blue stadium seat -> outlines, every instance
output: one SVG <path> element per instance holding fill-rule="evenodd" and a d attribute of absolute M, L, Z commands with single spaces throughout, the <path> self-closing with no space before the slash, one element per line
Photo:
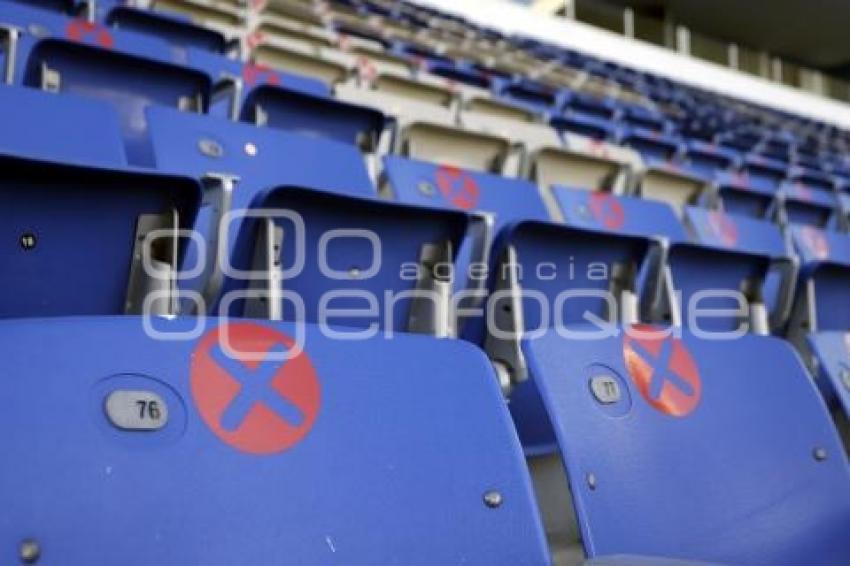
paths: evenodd
<path fill-rule="evenodd" d="M 73 0 L 3 0 L 0 3 L 6 9 L 13 9 L 10 5 L 17 5 L 22 7 L 39 9 L 60 14 L 71 14 L 77 7 L 77 2 Z"/>
<path fill-rule="evenodd" d="M 450 81 L 482 89 L 489 90 L 494 87 L 496 79 L 474 68 L 441 62 L 437 63 L 433 63 L 428 66 L 428 72 L 435 75 L 442 77 Z"/>
<path fill-rule="evenodd" d="M 26 88 L 11 86 L 0 86 L 0 121 L 4 126 L 0 131 L 0 154 L 45 160 L 120 167 L 127 164 L 118 117 L 114 109 L 105 102 L 73 97 L 60 99 L 53 95 Z"/>
<path fill-rule="evenodd" d="M 48 35 L 63 36 L 66 28 L 71 20 L 71 12 L 75 3 L 69 2 L 48 0 L 31 2 L 27 1 L 5 0 L 0 0 L 1 9 L 0 14 L 0 24 L 14 27 L 21 31 L 33 36 L 43 37 Z"/>
<path fill-rule="evenodd" d="M 770 269 L 760 291 L 754 298 L 765 305 L 771 329 L 779 330 L 783 328 L 790 314 L 799 266 L 796 256 L 788 247 L 786 240 L 777 225 L 768 221 L 694 207 L 688 207 L 685 211 L 685 221 L 697 242 L 714 247 L 737 250 L 770 258 Z"/>
<path fill-rule="evenodd" d="M 575 92 L 566 100 L 565 107 L 567 111 L 581 115 L 600 119 L 608 121 L 614 120 L 617 113 L 616 103 L 608 99 L 586 94 Z"/>
<path fill-rule="evenodd" d="M 588 556 L 624 553 L 706 561 L 713 564 L 843 564 L 850 550 L 850 542 L 844 534 L 850 519 L 850 487 L 846 456 L 826 411 L 797 356 L 785 342 L 772 337 L 746 336 L 730 341 L 699 340 L 687 331 L 679 338 L 648 334 L 645 326 L 643 336 L 626 335 L 594 340 L 567 339 L 554 331 L 523 341 L 523 350 L 556 433 L 559 450 L 564 461 L 582 541 Z"/>
<path fill-rule="evenodd" d="M 632 127 L 624 129 L 619 140 L 622 144 L 633 148 L 639 152 L 645 160 L 652 162 L 667 162 L 672 160 L 677 157 L 680 150 L 680 140 L 671 136 L 664 134 L 654 130 L 645 130 L 641 128 Z"/>
<path fill-rule="evenodd" d="M 222 173 L 244 177 L 244 185 L 236 183 L 232 209 L 261 217 L 235 217 L 226 234 L 219 234 L 230 253 L 231 274 L 226 273 L 219 293 L 209 293 L 210 299 L 236 291 L 226 304 L 210 303 L 208 309 L 224 308 L 228 313 L 314 321 L 319 320 L 320 298 L 327 290 L 339 290 L 345 295 L 334 302 L 332 309 L 364 309 L 363 294 L 373 290 L 380 301 L 381 325 L 400 331 L 430 329 L 437 325 L 449 334 L 453 330 L 447 313 L 448 303 L 439 307 L 439 320 L 418 315 L 420 306 L 432 304 L 429 298 L 437 295 L 448 301 L 451 295 L 450 277 L 434 277 L 431 268 L 434 263 L 450 264 L 465 235 L 467 219 L 464 214 L 390 203 L 377 199 L 358 153 L 352 146 L 330 140 L 314 139 L 217 120 L 178 121 L 155 109 L 150 116 L 156 132 L 154 143 L 159 167 L 195 175 Z M 306 304 L 303 313 L 279 294 L 281 276 L 286 290 L 300 293 Z M 394 303 L 384 301 L 384 292 L 403 293 L 422 288 L 425 299 L 406 295 Z M 354 315 L 333 322 L 360 327 L 371 324 Z M 345 232 L 333 246 L 321 236 L 330 229 Z M 254 283 L 237 272 L 253 269 L 263 274 Z M 287 217 L 275 217 L 274 212 L 283 209 L 297 214 L 304 224 Z M 319 245 L 328 245 L 324 265 L 316 259 Z M 351 235 L 351 230 L 370 230 L 369 237 Z M 238 293 L 250 294 L 246 301 Z M 261 254 L 266 250 L 275 258 Z"/>
<path fill-rule="evenodd" d="M 341 561 L 347 564 L 549 564 L 549 557 L 522 455 L 489 363 L 475 348 L 462 342 L 400 336 L 356 341 L 332 340 L 316 327 L 246 321 L 202 326 L 203 337 L 186 340 L 155 340 L 144 332 L 141 318 L 130 317 L 19 321 L 0 323 L 6 371 L 16 379 L 1 380 L 0 394 L 7 406 L 0 419 L 11 434 L 3 450 L 16 463 L 0 470 L 0 488 L 5 506 L 0 542 L 11 556 L 26 542 L 39 548 L 42 560 L 76 564 L 262 564 L 282 560 L 303 565 Z M 158 331 L 191 336 L 198 320 L 154 321 Z M 263 377 L 256 387 L 247 387 L 242 380 Z M 303 336 L 303 350 L 292 353 L 299 336 Z"/>
<path fill-rule="evenodd" d="M 147 113 L 156 165 L 159 170 L 202 179 L 205 187 L 204 204 L 195 229 L 207 239 L 208 254 L 218 253 L 218 226 L 225 212 L 249 209 L 268 187 L 282 184 L 315 188 L 324 191 L 367 198 L 376 196 L 376 191 L 369 176 L 362 155 L 355 147 L 337 141 L 304 136 L 287 132 L 152 106 Z M 219 261 L 214 255 L 208 255 L 206 263 L 208 270 L 189 285 L 197 291 L 203 289 L 209 307 L 213 306 L 219 298 L 222 274 L 213 271 Z M 193 245 L 187 252 L 186 262 L 192 265 L 199 250 Z M 232 228 L 237 233 L 241 230 L 242 222 L 237 220 Z M 236 239 L 230 239 L 228 252 L 232 254 Z"/>
<path fill-rule="evenodd" d="M 596 140 L 603 141 L 613 139 L 616 131 L 616 127 L 612 121 L 606 119 L 574 112 L 569 112 L 560 116 L 552 116 L 549 121 L 551 126 L 559 132 L 564 133 L 568 132 Z"/>
<path fill-rule="evenodd" d="M 787 165 L 777 161 L 768 159 L 756 154 L 749 154 L 744 156 L 741 166 L 741 173 L 745 175 L 750 185 L 762 189 L 776 191 L 787 177 L 788 172 Z"/>
<path fill-rule="evenodd" d="M 850 317 L 846 308 L 848 283 L 850 279 L 850 236 L 829 231 L 823 231 L 811 226 L 790 226 L 790 233 L 801 263 L 794 308 L 788 326 L 788 338 L 799 350 L 809 366 L 822 392 L 830 405 L 844 414 L 844 430 L 850 411 L 850 396 L 848 392 L 850 361 L 850 343 L 845 338 L 850 330 Z"/>
<path fill-rule="evenodd" d="M 710 144 L 699 140 L 688 140 L 685 145 L 685 149 L 683 157 L 690 166 L 709 178 L 713 178 L 717 171 L 725 171 L 737 165 L 738 157 L 737 153 L 731 150 L 719 147 L 714 144 Z"/>
<path fill-rule="evenodd" d="M 784 183 L 780 192 L 782 204 L 783 221 L 794 224 L 804 224 L 824 228 L 834 228 L 838 221 L 837 215 L 838 207 L 837 197 L 832 186 L 827 188 L 817 184 L 809 184 L 803 181 L 804 178 Z"/>
<path fill-rule="evenodd" d="M 278 185 L 269 188 L 254 201 L 252 208 L 257 217 L 244 222 L 235 238 L 232 267 L 236 276 L 226 279 L 220 311 L 233 315 L 258 316 L 287 320 L 324 321 L 332 326 L 364 328 L 366 333 L 379 329 L 397 332 L 411 332 L 450 336 L 454 333 L 451 303 L 452 275 L 450 267 L 467 231 L 467 217 L 463 213 L 397 204 L 375 199 L 344 196 L 307 187 Z M 251 269 L 257 273 L 257 281 L 249 281 L 237 276 Z M 323 309 L 330 313 L 328 318 L 323 317 Z"/>
<path fill-rule="evenodd" d="M 692 310 L 698 308 L 732 309 L 737 302 L 721 297 L 695 303 L 697 294 L 704 290 L 743 291 L 751 308 L 760 312 L 763 301 L 763 290 L 771 265 L 775 264 L 786 280 L 793 274 L 792 267 L 785 267 L 788 261 L 781 239 L 771 226 L 734 219 L 724 214 L 687 207 L 682 212 L 695 234 L 689 235 L 669 204 L 630 197 L 620 197 L 603 193 L 592 193 L 558 186 L 553 191 L 567 224 L 612 235 L 620 234 L 657 240 L 665 247 L 664 255 L 649 257 L 647 278 L 640 296 L 647 297 L 639 306 L 641 320 L 656 320 L 671 321 L 678 325 L 687 324 Z M 707 331 L 736 329 L 745 322 L 758 332 L 767 333 L 767 321 L 760 318 L 744 322 L 731 313 L 723 317 L 717 316 L 701 326 Z M 788 289 L 783 286 L 783 300 L 771 299 L 771 305 L 778 313 L 786 307 Z M 681 294 L 678 306 L 672 303 L 670 293 L 673 289 Z M 759 317 L 768 313 L 754 312 Z"/>
<path fill-rule="evenodd" d="M 510 408 L 527 455 L 536 457 L 554 452 L 555 441 L 551 427 L 539 401 L 533 379 L 529 379 L 529 367 L 519 348 L 522 336 L 536 336 L 550 328 L 560 328 L 590 322 L 606 327 L 624 320 L 635 320 L 655 289 L 652 270 L 657 266 L 661 250 L 661 243 L 649 238 L 589 229 L 584 225 L 560 225 L 547 222 L 517 219 L 502 230 L 492 250 L 488 284 L 490 293 L 484 313 L 493 320 L 485 325 L 485 319 L 473 319 L 465 330 L 464 337 L 482 344 L 500 369 L 503 385 L 510 393 Z M 604 193 L 581 192 L 596 201 Z"/>
<path fill-rule="evenodd" d="M 788 164 L 792 161 L 792 154 L 794 143 L 791 139 L 784 138 L 780 137 L 770 137 L 764 141 L 759 151 L 759 154 L 776 161 Z"/>
<path fill-rule="evenodd" d="M 653 130 L 663 132 L 668 128 L 667 121 L 662 114 L 656 112 L 648 109 L 642 106 L 630 105 L 625 105 L 623 109 L 620 120 L 625 125 L 641 128 L 647 130 Z"/>
<path fill-rule="evenodd" d="M 563 103 L 563 94 L 545 85 L 529 80 L 521 80 L 516 82 L 505 85 L 499 93 L 500 97 L 514 104 L 531 110 L 537 112 L 555 112 L 560 108 Z"/>
<path fill-rule="evenodd" d="M 774 216 L 776 209 L 776 196 L 778 192 L 776 188 L 767 186 L 763 183 L 751 184 L 749 175 L 743 173 L 726 171 L 715 175 L 714 188 L 716 195 L 724 210 L 729 213 L 757 218 L 766 218 Z"/>
<path fill-rule="evenodd" d="M 211 29 L 194 24 L 186 17 L 159 12 L 155 12 L 123 6 L 117 6 L 110 11 L 106 18 L 107 25 L 117 29 L 128 30 L 162 39 L 177 48 L 196 48 L 215 53 L 225 53 L 227 46 L 227 40 L 222 33 Z"/>
<path fill-rule="evenodd" d="M 352 145 L 331 139 L 326 139 L 270 128 L 260 128 L 253 125 L 219 118 L 181 112 L 164 107 L 150 107 L 147 112 L 157 169 L 199 177 L 212 172 L 233 174 L 239 178 L 239 190 L 234 192 L 233 207 L 247 207 L 261 190 L 275 183 L 310 186 L 326 191 L 355 196 L 373 197 L 378 194 L 370 179 L 361 153 Z"/>
<path fill-rule="evenodd" d="M 821 330 L 804 335 L 793 335 L 795 342 L 804 358 L 810 365 L 810 371 L 833 414 L 836 426 L 845 438 L 848 431 L 847 424 L 850 417 L 850 349 L 847 331 Z"/>
<path fill-rule="evenodd" d="M 490 232 L 494 236 L 510 223 L 520 220 L 549 220 L 549 214 L 539 197 L 537 187 L 529 182 L 495 175 L 427 162 L 411 160 L 395 156 L 387 156 L 384 160 L 384 174 L 396 200 L 404 203 L 439 208 L 447 208 L 487 216 Z"/>
<path fill-rule="evenodd" d="M 245 102 L 255 88 L 266 85 L 277 86 L 319 97 L 330 97 L 329 86 L 317 79 L 271 68 L 261 64 L 241 61 L 199 49 L 189 48 L 186 53 L 186 60 L 190 65 L 204 70 L 215 80 L 216 88 L 208 114 L 238 120 Z"/>
<path fill-rule="evenodd" d="M 2 180 L 3 218 L 0 227 L 7 249 L 0 256 L 0 269 L 3 273 L 0 313 L 1 317 L 23 317 L 114 314 L 142 312 L 144 299 L 150 290 L 161 293 L 149 306 L 156 307 L 156 312 L 173 312 L 174 281 L 185 243 L 179 231 L 192 226 L 200 202 L 200 186 L 190 179 L 116 168 L 98 168 L 4 156 L 2 160 Z"/>
<path fill-rule="evenodd" d="M 266 564 L 575 564 L 645 566 L 846 564 L 850 555 L 850 310 L 850 134 L 839 126 L 727 97 L 527 36 L 509 34 L 409 0 L 0 0 L 0 190 L 3 200 L 0 225 L 0 336 L 7 334 L 0 420 L 10 431 L 0 483 L 0 543 L 14 562 Z M 286 369 L 271 356 L 306 337 L 305 349 Z M 224 326 L 249 353 L 232 356 L 215 340 Z M 239 378 L 261 372 L 278 395 Z M 673 337 L 631 336 L 652 329 L 671 331 Z"/>
<path fill-rule="evenodd" d="M 371 108 L 338 101 L 328 97 L 322 97 L 270 85 L 262 85 L 255 88 L 249 95 L 243 107 L 241 117 L 242 121 L 312 136 L 335 140 L 357 146 L 364 150 L 374 151 L 378 146 L 388 120 L 384 114 Z"/>
<path fill-rule="evenodd" d="M 668 204 L 656 201 L 631 197 L 617 196 L 602 192 L 594 192 L 563 186 L 555 186 L 552 191 L 565 222 L 569 225 L 595 231 L 608 231 L 639 236 L 649 236 L 656 235 L 674 242 L 686 241 L 688 236 L 684 228 Z"/>
<path fill-rule="evenodd" d="M 172 53 L 166 43 L 129 32 L 113 30 L 81 20 L 63 20 L 65 28 L 44 39 L 21 37 L 19 61 L 25 62 L 20 68 L 20 84 L 52 92 L 99 99 L 109 102 L 119 112 L 128 160 L 133 164 L 149 165 L 152 159 L 147 138 L 144 109 L 152 105 L 170 106 L 188 111 L 205 112 L 208 106 L 212 90 L 211 78 L 201 70 L 172 63 Z"/>
<path fill-rule="evenodd" d="M 385 182 L 395 199 L 406 204 L 461 211 L 471 214 L 469 234 L 456 254 L 455 291 L 467 290 L 483 292 L 486 281 L 484 277 L 475 278 L 476 263 L 486 265 L 490 259 L 489 251 L 499 233 L 512 222 L 525 221 L 549 221 L 549 213 L 538 195 L 538 188 L 530 182 L 449 166 L 389 156 L 384 161 Z M 462 303 L 462 308 L 480 303 L 481 297 L 472 297 L 470 301 Z M 462 333 L 464 324 L 462 319 L 458 324 Z"/>

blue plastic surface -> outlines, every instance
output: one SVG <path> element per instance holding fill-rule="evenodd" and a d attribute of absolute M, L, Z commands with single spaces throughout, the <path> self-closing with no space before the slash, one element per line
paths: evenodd
<path fill-rule="evenodd" d="M 678 417 L 657 410 L 638 389 L 625 364 L 623 337 L 594 341 L 569 341 L 552 332 L 541 338 L 524 342 L 524 350 L 554 426 L 566 466 L 584 545 L 589 556 L 624 553 L 742 564 L 788 565 L 809 564 L 845 564 L 850 548 L 846 532 L 850 519 L 850 484 L 846 457 L 823 403 L 790 345 L 776 338 L 747 336 L 734 341 L 699 341 L 686 333 L 681 343 L 659 344 L 670 353 L 667 380 L 671 371 L 693 374 L 682 351 L 689 352 L 700 382 L 699 401 L 690 413 Z M 601 406 L 588 388 L 591 377 L 604 373 L 617 381 L 622 397 L 621 405 Z M 816 448 L 826 451 L 822 461 L 813 457 Z M 650 357 L 657 346 L 641 344 Z"/>
<path fill-rule="evenodd" d="M 367 107 L 347 103 L 328 97 L 320 97 L 299 91 L 276 87 L 272 85 L 261 85 L 254 89 L 245 101 L 241 117 L 242 121 L 256 123 L 257 106 L 262 108 L 267 118 L 266 126 L 316 137 L 326 138 L 354 145 L 360 145 L 369 141 L 371 146 L 375 144 L 378 136 L 386 125 L 387 119 L 381 112 Z"/>
<path fill-rule="evenodd" d="M 663 202 L 590 191 L 554 185 L 552 192 L 568 225 L 589 229 L 638 236 L 664 238 L 674 242 L 687 241 L 688 236 L 671 206 Z"/>
<path fill-rule="evenodd" d="M 112 9 L 106 19 L 106 23 L 117 29 L 130 30 L 162 39 L 175 47 L 184 48 L 192 47 L 216 53 L 223 53 L 226 46 L 226 39 L 222 33 L 205 27 L 199 26 L 186 19 L 161 12 L 155 12 L 123 6 L 119 6 Z"/>
<path fill-rule="evenodd" d="M 320 402 L 311 427 L 298 442 L 279 452 L 254 454 L 221 440 L 202 416 L 199 392 L 213 386 L 207 373 L 193 374 L 193 359 L 219 348 L 215 342 L 153 340 L 145 335 L 139 318 L 16 321 L 0 324 L 4 366 L 13 378 L 0 381 L 0 394 L 7 406 L 0 416 L 2 427 L 16 431 L 3 442 L 5 457 L 16 463 L 0 470 L 4 511 L 0 526 L 0 553 L 16 557 L 21 539 L 38 539 L 44 562 L 96 565 L 191 564 L 222 565 L 245 564 L 413 564 L 546 565 L 549 561 L 524 461 L 490 365 L 481 353 L 466 343 L 409 336 L 352 342 L 330 340 L 313 327 L 306 327 L 303 354 L 314 367 Z M 118 389 L 153 390 L 168 404 L 168 424 L 157 432 L 122 431 L 111 426 L 102 411 L 106 395 Z M 292 325 L 242 321 L 230 323 L 236 347 L 265 354 L 281 340 L 297 335 Z M 254 377 L 239 359 L 223 366 L 231 381 Z M 157 323 L 162 332 L 189 331 L 197 321 L 181 319 Z M 290 393 L 307 379 L 303 364 L 285 375 Z M 492 490 L 503 496 L 498 508 L 487 507 L 482 497 Z M 259 362 L 256 371 L 280 371 L 278 362 Z M 272 417 L 281 426 L 290 426 L 280 413 Z M 233 375 L 232 364 L 245 370 L 245 376 Z M 264 401 L 249 411 L 270 410 Z M 240 336 L 239 324 L 254 325 Z"/>
<path fill-rule="evenodd" d="M 4 273 L 0 287 L 0 318 L 102 314 L 122 314 L 124 310 L 138 217 L 142 214 L 161 214 L 176 208 L 182 229 L 192 225 L 200 200 L 200 187 L 190 179 L 118 169 L 99 169 L 4 157 L 0 161 L 0 196 L 2 200 L 0 228 L 4 249 L 0 256 L 0 272 Z M 35 244 L 28 248 L 21 244 L 24 236 L 32 236 Z"/>
<path fill-rule="evenodd" d="M 144 110 L 153 104 L 179 108 L 181 98 L 193 101 L 198 100 L 202 111 L 208 107 L 212 84 L 209 76 L 193 68 L 173 64 L 169 61 L 157 58 L 137 44 L 137 39 L 117 31 L 111 33 L 112 43 L 107 47 L 95 46 L 59 39 L 45 39 L 35 45 L 29 57 L 23 81 L 25 85 L 40 88 L 42 66 L 46 65 L 61 74 L 60 93 L 98 99 L 107 102 L 115 108 L 120 117 L 128 160 L 134 165 L 150 165 L 152 161 Z"/>
<path fill-rule="evenodd" d="M 0 121 L 4 126 L 0 130 L 0 153 L 37 159 L 115 166 L 126 165 L 126 160 L 118 117 L 113 108 L 104 102 L 74 97 L 60 98 L 54 95 L 26 88 L 11 86 L 0 86 Z"/>

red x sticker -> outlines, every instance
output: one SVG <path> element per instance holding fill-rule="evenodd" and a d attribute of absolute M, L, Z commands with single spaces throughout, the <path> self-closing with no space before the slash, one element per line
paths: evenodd
<path fill-rule="evenodd" d="M 436 185 L 445 199 L 454 206 L 463 210 L 469 210 L 473 209 L 477 206 L 480 195 L 480 190 L 475 179 L 470 173 L 454 166 L 443 165 L 438 167 L 435 175 L 436 179 Z"/>
<path fill-rule="evenodd" d="M 280 85 L 280 78 L 278 74 L 269 68 L 263 65 L 254 63 L 246 63 L 243 67 L 242 73 L 244 82 L 249 86 L 253 86 L 257 84 L 266 84 L 276 86 Z"/>
<path fill-rule="evenodd" d="M 737 245 L 739 234 L 737 225 L 731 217 L 721 211 L 710 211 L 708 214 L 708 223 L 712 232 L 719 241 L 724 245 L 729 247 L 733 247 Z"/>
<path fill-rule="evenodd" d="M 647 325 L 636 325 L 634 334 L 627 332 L 623 344 L 623 350 L 625 365 L 631 378 L 644 400 L 655 409 L 667 415 L 678 417 L 686 417 L 698 407 L 701 397 L 701 380 L 698 367 L 693 357 L 683 342 Z"/>
<path fill-rule="evenodd" d="M 317 373 L 306 352 L 302 350 L 284 360 L 284 353 L 293 351 L 294 340 L 280 331 L 257 323 L 241 322 L 221 325 L 206 333 L 199 341 L 193 353 L 190 371 L 190 388 L 195 405 L 203 421 L 220 440 L 241 452 L 259 455 L 275 454 L 291 448 L 305 438 L 313 426 L 320 408 L 320 386 Z"/>
<path fill-rule="evenodd" d="M 605 192 L 592 192 L 589 197 L 589 207 L 592 215 L 601 225 L 610 230 L 619 230 L 625 224 L 625 213 L 621 202 L 612 194 Z"/>
<path fill-rule="evenodd" d="M 802 199 L 808 201 L 812 199 L 812 190 L 808 186 L 801 182 L 796 182 L 794 185 L 794 190 L 796 195 Z"/>
<path fill-rule="evenodd" d="M 811 254 L 815 257 L 821 260 L 827 259 L 830 254 L 829 244 L 824 234 L 818 229 L 811 226 L 806 226 L 801 229 L 801 238 Z"/>
<path fill-rule="evenodd" d="M 66 31 L 66 37 L 73 41 L 84 43 L 93 44 L 103 48 L 109 49 L 113 47 L 114 43 L 113 37 L 107 28 L 100 24 L 80 19 L 74 19 L 67 24 Z"/>
<path fill-rule="evenodd" d="M 745 172 L 735 172 L 732 177 L 732 181 L 734 185 L 740 188 L 749 188 L 749 175 Z"/>

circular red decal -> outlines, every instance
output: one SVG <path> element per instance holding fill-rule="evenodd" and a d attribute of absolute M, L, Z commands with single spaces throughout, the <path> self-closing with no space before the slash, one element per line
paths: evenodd
<path fill-rule="evenodd" d="M 739 235 L 737 226 L 733 220 L 726 214 L 720 211 L 712 211 L 708 213 L 708 223 L 715 237 L 723 244 L 729 247 L 733 247 L 737 244 Z"/>
<path fill-rule="evenodd" d="M 464 210 L 470 210 L 476 208 L 480 194 L 480 190 L 473 176 L 460 168 L 444 165 L 437 168 L 436 175 L 436 184 L 444 198 L 455 207 Z"/>
<path fill-rule="evenodd" d="M 796 195 L 807 201 L 812 199 L 812 190 L 806 185 L 800 182 L 796 182 L 794 186 Z"/>
<path fill-rule="evenodd" d="M 649 326 L 639 325 L 634 327 L 634 335 L 627 332 L 623 345 L 624 360 L 628 372 L 642 397 L 655 409 L 665 414 L 676 417 L 685 417 L 696 409 L 701 399 L 701 381 L 698 368 L 695 361 L 683 342 Z"/>
<path fill-rule="evenodd" d="M 594 218 L 607 229 L 614 230 L 621 229 L 625 222 L 625 213 L 621 202 L 614 196 L 609 193 L 603 192 L 592 192 L 589 198 L 589 208 Z"/>
<path fill-rule="evenodd" d="M 114 42 L 109 30 L 100 24 L 80 19 L 74 19 L 67 24 L 66 31 L 66 37 L 76 42 L 91 43 L 107 49 L 113 47 Z"/>
<path fill-rule="evenodd" d="M 303 350 L 284 360 L 284 355 L 294 347 L 294 340 L 280 331 L 256 323 L 241 322 L 222 325 L 206 333 L 199 341 L 193 353 L 190 372 L 191 393 L 196 407 L 203 421 L 220 440 L 242 452 L 261 455 L 277 453 L 289 449 L 306 437 L 313 425 L 320 407 L 320 386 L 317 374 L 307 354 Z"/>
<path fill-rule="evenodd" d="M 816 228 L 809 226 L 802 227 L 801 233 L 802 239 L 812 255 L 820 260 L 824 260 L 828 258 L 830 254 L 829 244 L 826 238 L 822 232 Z"/>
<path fill-rule="evenodd" d="M 279 77 L 276 73 L 266 66 L 254 63 L 246 63 L 243 67 L 242 75 L 245 82 L 248 86 L 253 86 L 259 83 L 277 86 L 281 85 Z"/>

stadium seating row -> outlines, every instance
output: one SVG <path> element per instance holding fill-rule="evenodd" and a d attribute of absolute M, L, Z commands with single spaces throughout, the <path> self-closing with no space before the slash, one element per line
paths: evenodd
<path fill-rule="evenodd" d="M 0 387 L 9 406 L 0 419 L 11 430 L 0 490 L 10 502 L 0 541 L 26 562 L 59 555 L 71 563 L 267 563 L 283 556 L 295 563 L 416 563 L 541 564 L 627 554 L 613 563 L 663 563 L 660 557 L 716 563 L 843 564 L 849 552 L 850 476 L 841 437 L 850 411 L 850 320 L 843 309 L 850 261 L 842 131 L 707 96 L 525 38 L 511 38 L 414 5 L 353 0 L 345 3 L 156 1 L 153 12 L 123 5 L 1 1 L 7 84 L 0 87 L 0 189 L 3 199 L 0 313 L 7 374 Z M 176 8 L 207 25 L 163 13 Z"/>

